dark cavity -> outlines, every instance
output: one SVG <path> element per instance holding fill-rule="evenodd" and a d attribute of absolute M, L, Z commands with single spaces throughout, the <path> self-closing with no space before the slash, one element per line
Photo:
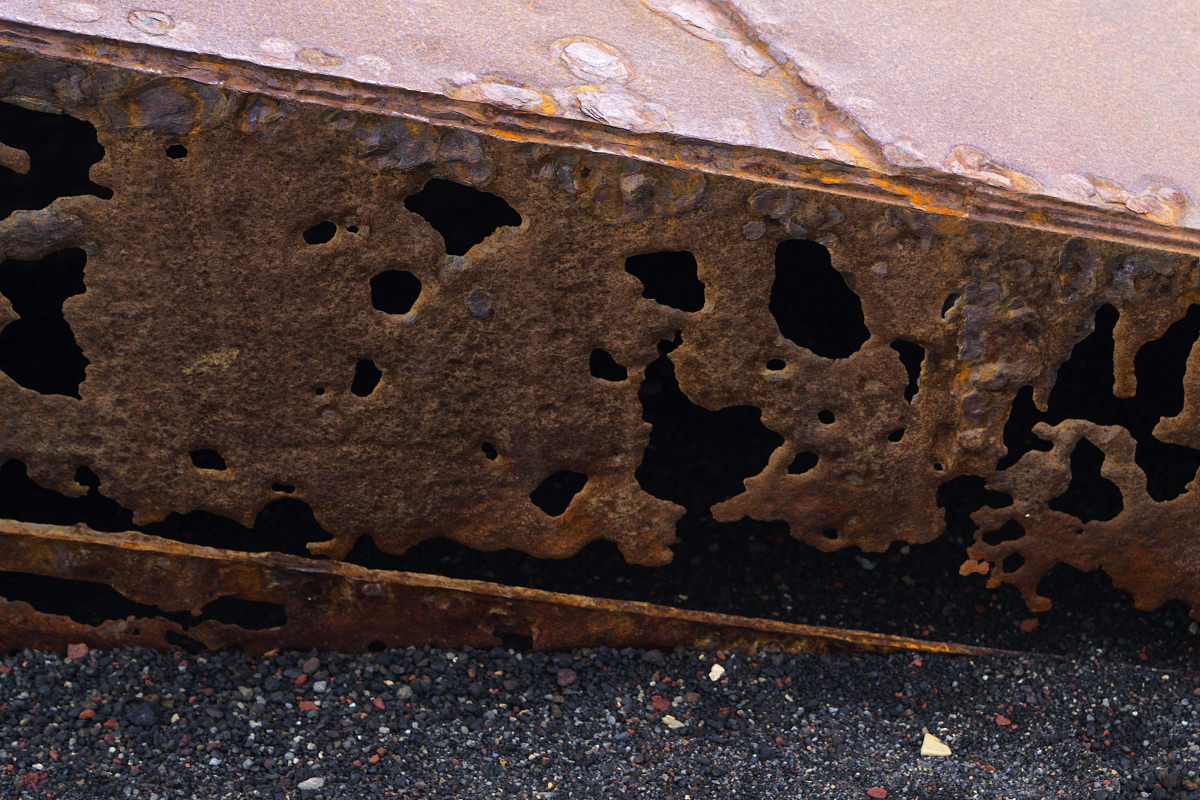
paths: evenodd
<path fill-rule="evenodd" d="M 501 226 L 520 226 L 522 218 L 505 200 L 496 195 L 449 180 L 435 178 L 428 181 L 420 191 L 406 198 L 404 204 L 407 209 L 423 217 L 443 238 L 447 255 L 464 255 L 475 245 L 481 242 Z"/>
<path fill-rule="evenodd" d="M 44 394 L 58 394 L 77 398 L 88 364 L 63 313 L 63 303 L 68 297 L 85 292 L 84 276 L 85 254 L 82 249 L 73 248 L 52 253 L 36 261 L 7 260 L 0 263 L 0 293 L 8 299 L 19 318 L 9 323 L 0 333 L 0 369 L 21 386 Z"/>
<path fill-rule="evenodd" d="M 704 285 L 698 278 L 698 265 L 693 255 L 687 251 L 665 251 L 633 256 L 626 259 L 625 269 L 643 284 L 643 297 L 686 312 L 699 311 L 704 305 Z"/>
<path fill-rule="evenodd" d="M 843 275 L 832 267 L 829 251 L 819 243 L 803 240 L 787 240 L 778 245 L 775 258 L 775 276 L 770 295 L 769 308 L 781 332 L 786 338 L 820 356 L 832 359 L 846 358 L 858 351 L 870 335 L 865 323 L 860 299 L 847 285 Z"/>

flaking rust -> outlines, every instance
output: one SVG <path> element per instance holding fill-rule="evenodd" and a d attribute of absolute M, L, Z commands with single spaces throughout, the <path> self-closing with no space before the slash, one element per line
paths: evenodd
<path fill-rule="evenodd" d="M 647 490 L 637 476 L 652 435 L 638 392 L 652 363 L 667 357 L 686 401 L 710 410 L 751 409 L 772 450 L 737 493 L 710 508 L 716 520 L 785 521 L 794 537 L 821 550 L 931 542 L 945 529 L 937 495 L 949 482 L 975 475 L 1011 504 L 976 510 L 981 529 L 963 567 L 1018 586 L 1035 609 L 1047 607 L 1036 587 L 1055 562 L 1106 571 L 1145 608 L 1179 598 L 1200 618 L 1194 483 L 1149 493 L 1138 444 L 1152 438 L 1197 453 L 1197 360 L 1180 356 L 1177 407 L 1150 404 L 1160 418 L 1131 431 L 1108 419 L 1073 418 L 1055 395 L 1060 369 L 1104 314 L 1114 313 L 1113 398 L 1139 399 L 1139 354 L 1187 320 L 1200 286 L 1192 231 L 1157 227 L 1126 215 L 1004 192 L 1018 177 L 975 153 L 961 153 L 965 170 L 988 176 L 994 193 L 923 174 L 882 174 L 869 159 L 855 166 L 673 137 L 646 115 L 626 128 L 539 116 L 554 101 L 512 81 L 481 79 L 434 97 L 110 42 L 106 51 L 90 41 L 8 24 L 0 41 L 0 102 L 90 122 L 105 155 L 89 170 L 96 194 L 71 194 L 0 219 L 0 270 L 79 269 L 85 291 L 63 294 L 61 317 L 80 353 L 83 380 L 35 387 L 14 367 L 0 376 L 0 460 L 21 460 L 37 484 L 72 497 L 97 484 L 140 525 L 200 509 L 250 525 L 265 504 L 284 495 L 306 502 L 330 538 L 308 548 L 332 561 L 191 547 L 148 536 L 3 523 L 4 570 L 108 585 L 161 615 L 88 627 L 8 602 L 1 634 L 5 644 L 164 644 L 183 634 L 207 646 L 363 648 L 372 642 L 492 645 L 499 631 L 533 636 L 535 646 L 763 642 L 777 636 L 799 646 L 927 647 L 923 644 L 364 569 L 340 563 L 364 535 L 390 554 L 439 536 L 487 552 L 510 547 L 541 558 L 567 558 L 592 541 L 610 540 L 630 564 L 666 564 L 684 508 Z M 556 45 L 577 77 L 609 82 L 578 94 L 585 115 L 630 113 L 629 69 L 603 47 L 576 37 Z M 1083 522 L 1057 502 L 1071 484 L 1071 454 L 1083 439 L 1098 448 L 1124 506 L 1112 520 Z M 627 258 L 690 253 L 700 301 L 672 305 L 627 268 Z M 437 223 L 436 188 L 498 210 L 495 224 L 471 238 Z M 219 598 L 283 607 L 286 624 L 252 630 L 204 613 Z M 1042 419 L 1030 432 L 1044 443 L 1008 458 L 1005 431 L 1025 387 Z M 841 328 L 812 330 L 805 281 L 830 287 Z M 584 478 L 562 510 L 547 510 L 530 495 L 562 474 Z M 406 303 L 380 300 L 380 280 L 411 286 Z M 598 377 L 589 363 L 602 350 L 624 376 Z M 0 324 L 18 325 L 23 308 L 7 296 L 0 304 Z M 987 537 L 1009 521 L 1024 531 L 997 545 Z M 4 149 L 5 165 L 26 163 Z"/>

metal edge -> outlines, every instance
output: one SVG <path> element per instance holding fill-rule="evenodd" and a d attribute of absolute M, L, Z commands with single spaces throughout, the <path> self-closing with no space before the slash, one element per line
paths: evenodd
<path fill-rule="evenodd" d="M 232 90 L 364 113 L 383 114 L 504 139 L 611 154 L 672 167 L 790 187 L 810 189 L 940 213 L 1189 254 L 1200 254 L 1200 230 L 1164 226 L 1136 216 L 1037 195 L 1009 192 L 935 170 L 898 168 L 891 174 L 767 149 L 716 143 L 663 133 L 638 134 L 588 121 L 550 117 L 404 89 L 379 85 L 109 39 L 90 38 L 0 19 L 0 45 L 40 56 L 109 65 L 160 76 L 179 77 Z"/>

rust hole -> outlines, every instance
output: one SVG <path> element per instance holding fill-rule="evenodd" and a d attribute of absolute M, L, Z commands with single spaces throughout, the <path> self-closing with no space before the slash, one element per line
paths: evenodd
<path fill-rule="evenodd" d="M 649 494 L 681 504 L 689 509 L 707 509 L 712 503 L 727 499 L 743 490 L 745 478 L 760 473 L 767 464 L 771 453 L 784 443 L 782 437 L 761 423 L 761 409 L 751 406 L 735 406 L 712 411 L 691 402 L 680 388 L 669 353 L 682 343 L 682 336 L 677 334 L 673 342 L 659 342 L 659 357 L 647 367 L 638 395 L 643 407 L 643 419 L 652 425 L 648 444 L 634 477 Z"/>
<path fill-rule="evenodd" d="M 58 197 L 90 194 L 105 199 L 112 198 L 112 190 L 91 181 L 89 175 L 90 167 L 102 159 L 105 151 L 98 141 L 96 128 L 90 123 L 67 115 L 35 111 L 0 101 L 0 142 L 10 147 L 26 151 L 29 157 L 29 170 L 21 175 L 0 166 L 0 220 L 16 209 L 42 209 Z"/>
<path fill-rule="evenodd" d="M 367 397 L 375 391 L 382 377 L 382 372 L 371 359 L 362 359 L 357 362 L 351 386 L 351 392 L 355 395 L 361 397 Z"/>
<path fill-rule="evenodd" d="M 1020 524 L 1012 520 L 1008 520 L 999 528 L 994 530 L 983 532 L 982 537 L 983 541 L 988 545 L 995 546 L 1008 541 L 1015 541 L 1021 538 L 1025 535 L 1025 530 Z"/>
<path fill-rule="evenodd" d="M 228 468 L 224 459 L 216 450 L 205 448 L 190 451 L 189 456 L 194 466 L 199 469 L 220 471 Z"/>
<path fill-rule="evenodd" d="M 786 368 L 786 363 L 783 359 L 771 359 L 766 362 L 766 368 L 771 371 L 780 371 Z"/>
<path fill-rule="evenodd" d="M 406 198 L 404 204 L 407 209 L 422 216 L 444 239 L 446 254 L 463 255 L 502 226 L 519 226 L 522 220 L 518 212 L 499 196 L 449 180 L 435 178 L 428 181 L 420 191 Z"/>
<path fill-rule="evenodd" d="M 688 312 L 699 311 L 704 305 L 704 285 L 698 278 L 698 266 L 693 254 L 687 251 L 665 251 L 633 256 L 626 259 L 625 269 L 643 284 L 643 297 Z"/>
<path fill-rule="evenodd" d="M 287 624 L 287 619 L 283 605 L 278 604 L 249 600 L 227 595 L 209 602 L 201 610 L 200 619 L 211 619 L 227 624 L 235 625 L 250 630 L 260 630 L 281 627 Z"/>
<path fill-rule="evenodd" d="M 88 466 L 81 466 L 77 468 L 74 478 L 76 482 L 82 486 L 93 488 L 98 488 L 100 484 L 99 477 Z"/>
<path fill-rule="evenodd" d="M 822 424 L 829 425 L 833 424 L 836 420 L 834 413 L 828 409 L 819 410 L 817 417 Z"/>
<path fill-rule="evenodd" d="M 96 626 L 107 620 L 121 620 L 129 617 L 146 618 L 169 616 L 156 607 L 135 602 L 108 585 L 89 581 L 72 580 L 26 573 L 0 571 L 0 596 L 10 601 L 26 602 L 39 612 L 65 616 L 81 624 Z M 173 616 L 186 618 L 185 614 Z"/>
<path fill-rule="evenodd" d="M 166 612 L 156 606 L 133 601 L 111 586 L 91 581 L 71 580 L 26 573 L 0 571 L 0 596 L 10 601 L 26 602 L 39 612 L 65 616 L 81 624 L 96 626 L 108 620 L 163 618 L 188 628 L 209 619 L 251 630 L 261 630 L 285 626 L 288 619 L 282 605 L 227 596 L 220 597 L 205 605 L 198 616 L 183 612 Z M 138 635 L 141 629 L 135 626 L 131 633 Z"/>
<path fill-rule="evenodd" d="M 1051 509 L 1073 515 L 1083 522 L 1108 520 L 1117 516 L 1123 508 L 1123 500 L 1119 487 L 1100 473 L 1105 454 L 1087 439 L 1079 439 L 1070 456 L 1071 480 L 1065 492 L 1049 501 L 1048 505 Z"/>
<path fill-rule="evenodd" d="M 588 479 L 584 474 L 568 470 L 560 470 L 547 477 L 530 495 L 531 501 L 546 514 L 553 517 L 565 513 L 571 501 L 586 484 Z"/>
<path fill-rule="evenodd" d="M 1128 399 L 1114 396 L 1114 330 L 1120 315 L 1112 305 L 1103 305 L 1096 314 L 1093 332 L 1074 346 L 1071 355 L 1060 368 L 1044 414 L 1036 410 L 1028 386 L 1018 392 L 1003 434 L 1009 452 L 997 465 L 1004 470 L 1030 450 L 1049 450 L 1051 446 L 1034 435 L 1031 428 L 1041 420 L 1054 426 L 1068 419 L 1081 419 L 1108 426 L 1114 425 L 1126 428 L 1136 441 L 1135 461 L 1146 475 L 1148 494 L 1157 502 L 1177 498 L 1200 469 L 1200 450 L 1156 439 L 1152 433 L 1160 418 L 1177 415 L 1183 406 L 1183 377 L 1189 352 L 1200 334 L 1200 305 L 1191 305 L 1184 317 L 1170 326 L 1163 336 L 1142 346 L 1134 357 L 1137 393 Z"/>
<path fill-rule="evenodd" d="M 1018 571 L 1025 565 L 1025 558 L 1019 553 L 1014 552 L 1008 555 L 1002 562 L 1002 567 L 1003 571 L 1010 574 Z"/>
<path fill-rule="evenodd" d="M 495 460 L 498 456 L 498 451 L 492 443 L 486 441 L 481 444 L 481 449 L 485 456 L 489 460 Z"/>
<path fill-rule="evenodd" d="M 906 401 L 911 402 L 919 391 L 919 381 L 922 365 L 926 356 L 924 348 L 913 342 L 897 339 L 890 344 L 891 348 L 896 351 L 907 373 L 908 382 L 904 390 L 904 397 Z"/>
<path fill-rule="evenodd" d="M 272 483 L 271 487 L 272 491 L 287 494 L 289 494 L 295 491 L 295 486 L 290 484 L 280 483 Z"/>
<path fill-rule="evenodd" d="M 769 308 L 781 332 L 786 338 L 820 356 L 832 359 L 846 358 L 858 351 L 869 337 L 859 297 L 847 286 L 844 276 L 832 267 L 829 251 L 819 243 L 803 240 L 786 240 L 777 246 L 775 258 L 775 278 L 770 292 Z"/>
<path fill-rule="evenodd" d="M 303 236 L 304 241 L 310 245 L 322 244 L 331 241 L 336 233 L 337 227 L 333 222 L 327 220 L 316 224 L 310 227 L 304 231 Z"/>
<path fill-rule="evenodd" d="M 22 387 L 44 394 L 55 394 L 78 398 L 88 363 L 63 313 L 63 304 L 68 297 L 85 293 L 84 270 L 86 255 L 82 249 L 72 248 L 52 253 L 36 261 L 7 260 L 0 263 L 0 294 L 7 298 L 18 316 L 0 331 L 0 369 Z"/>
<path fill-rule="evenodd" d="M 372 304 L 374 308 L 389 314 L 399 315 L 409 312 L 420 295 L 422 285 L 420 281 L 413 273 L 403 270 L 386 270 L 374 276 L 370 281 Z"/>
<path fill-rule="evenodd" d="M 295 555 L 311 556 L 306 546 L 310 543 L 327 541 L 333 538 L 317 522 L 310 506 L 301 500 L 289 496 L 270 501 L 259 512 L 251 529 L 228 518 L 202 510 L 169 514 L 162 521 L 139 526 L 127 525 L 126 530 L 139 530 L 148 534 L 187 543 L 246 552 L 278 552 Z"/>
<path fill-rule="evenodd" d="M 1032 429 L 1040 417 L 1033 401 L 1033 388 L 1025 385 L 1015 395 L 1003 435 L 1003 441 L 1007 452 L 997 463 L 997 470 L 1006 469 L 1014 464 L 1025 454 L 1032 451 L 1047 452 L 1053 448 L 1053 444 L 1035 435 Z"/>
<path fill-rule="evenodd" d="M 808 451 L 799 451 L 787 468 L 787 472 L 794 475 L 803 474 L 816 467 L 819 460 L 818 454 Z"/>
<path fill-rule="evenodd" d="M 132 512 L 100 493 L 98 479 L 83 497 L 68 497 L 39 485 L 29 478 L 25 464 L 17 460 L 10 460 L 0 465 L 0 517 L 32 522 L 66 525 L 81 523 L 99 531 L 137 531 L 191 544 L 248 552 L 273 552 L 309 556 L 308 543 L 327 541 L 332 538 L 317 522 L 311 508 L 300 499 L 282 497 L 266 504 L 259 512 L 251 529 L 229 519 L 206 511 L 191 511 L 185 514 L 170 513 L 161 521 L 138 526 L 132 524 Z"/>
<path fill-rule="evenodd" d="M 942 306 L 940 314 L 943 319 L 948 318 L 950 311 L 954 308 L 960 297 L 960 293 L 954 292 L 947 296 Z"/>
<path fill-rule="evenodd" d="M 589 371 L 594 377 L 608 381 L 617 382 L 626 380 L 628 376 L 628 370 L 616 361 L 611 354 L 601 348 L 595 348 L 589 358 Z"/>
<path fill-rule="evenodd" d="M 172 159 L 181 159 L 187 157 L 188 153 L 187 147 L 181 144 L 171 144 L 165 150 L 166 156 Z"/>
<path fill-rule="evenodd" d="M 887 436 L 888 441 L 893 443 L 900 442 L 903 438 L 906 432 L 904 428 L 896 428 L 889 432 Z"/>

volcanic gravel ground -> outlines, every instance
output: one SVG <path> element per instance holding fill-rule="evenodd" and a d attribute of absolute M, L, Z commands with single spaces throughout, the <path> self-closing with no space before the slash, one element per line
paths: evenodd
<path fill-rule="evenodd" d="M 507 649 L 452 651 L 421 648 L 352 655 L 290 653 L 259 659 L 238 651 L 198 654 L 140 649 L 89 653 L 78 658 L 26 651 L 0 659 L 0 796 L 35 798 L 418 798 L 596 798 L 629 795 L 666 798 L 1199 798 L 1200 747 L 1196 742 L 1200 685 L 1196 671 L 1040 656 L 983 660 L 922 655 L 848 656 L 594 650 L 557 654 L 519 654 Z M 951 757 L 919 756 L 923 727 L 948 743 Z"/>
<path fill-rule="evenodd" d="M 627 566 L 608 545 L 593 545 L 572 559 L 545 562 L 512 552 L 480 554 L 437 540 L 394 558 L 362 545 L 353 559 L 372 566 L 420 570 L 567 591 L 1030 651 L 991 659 L 900 656 L 763 655 L 595 650 L 563 654 L 530 654 L 507 649 L 455 653 L 424 648 L 352 655 L 290 653 L 260 660 L 235 651 L 201 654 L 133 649 L 70 658 L 26 651 L 0 660 L 0 797 L 120 798 L 611 797 L 623 794 L 667 798 L 1200 798 L 1196 627 L 1178 602 L 1147 613 L 1101 577 L 1058 567 L 1040 587 L 1057 605 L 1051 613 L 1031 614 L 1011 586 L 988 591 L 979 577 L 956 574 L 972 529 L 949 501 L 947 534 L 929 545 L 895 546 L 884 554 L 820 553 L 787 537 L 781 527 L 748 522 L 720 526 L 701 514 L 684 519 L 673 565 L 655 570 Z M 919 756 L 925 728 L 951 746 L 950 758 Z M 714 658 L 726 672 L 710 681 Z"/>

